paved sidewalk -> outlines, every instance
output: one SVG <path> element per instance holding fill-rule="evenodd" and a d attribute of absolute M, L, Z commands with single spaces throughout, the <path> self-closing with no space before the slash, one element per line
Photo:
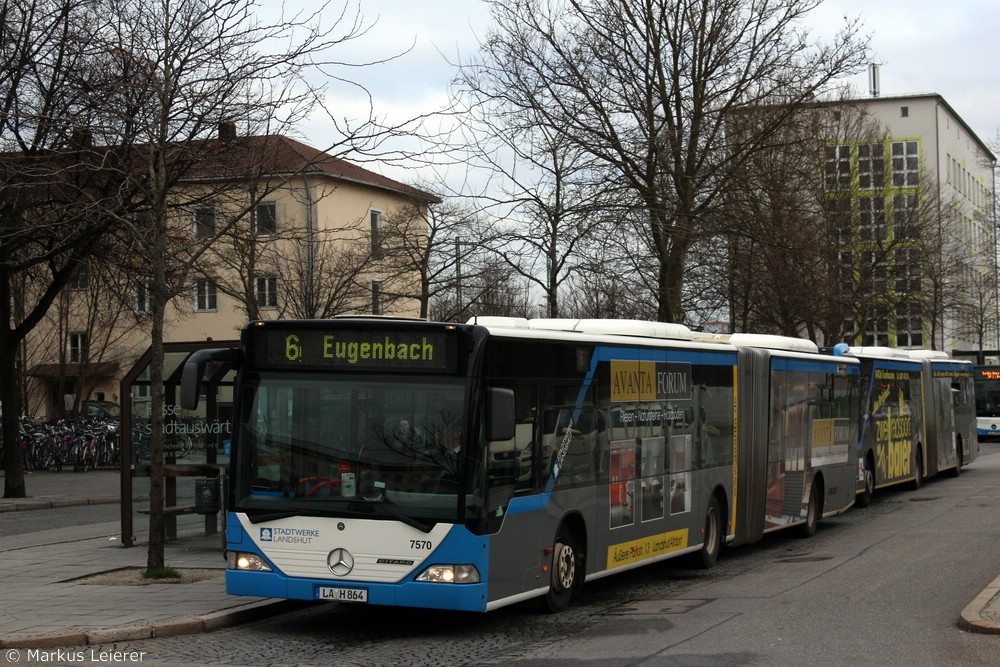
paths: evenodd
<path fill-rule="evenodd" d="M 204 518 L 198 515 L 178 519 L 178 539 L 165 547 L 165 563 L 172 567 L 217 570 L 217 575 L 191 583 L 166 583 L 134 585 L 84 583 L 80 578 L 123 568 L 144 568 L 146 564 L 146 518 L 136 519 L 137 546 L 123 549 L 120 540 L 120 521 L 52 529 L 0 537 L 0 558 L 4 564 L 0 580 L 0 648 L 38 648 L 72 646 L 204 632 L 299 607 L 298 603 L 226 595 L 224 580 L 224 562 L 220 534 L 204 536 Z M 118 471 L 89 471 L 85 473 L 35 473 L 26 477 L 28 499 L 0 499 L 0 535 L 5 535 L 4 523 L 15 519 L 6 512 L 31 512 L 40 526 L 52 525 L 54 512 L 71 505 L 118 503 L 119 475 Z M 144 483 L 134 501 L 147 507 Z"/>
<path fill-rule="evenodd" d="M 42 648 L 92 644 L 204 632 L 293 609 L 309 603 L 229 596 L 225 593 L 221 536 L 205 536 L 202 516 L 179 517 L 178 540 L 167 544 L 165 563 L 176 568 L 218 569 L 219 575 L 196 583 L 132 585 L 83 584 L 80 578 L 121 568 L 145 568 L 146 557 L 144 522 L 137 523 L 138 545 L 127 549 L 120 546 L 120 523 L 114 522 L 42 531 L 0 538 L 0 560 L 5 564 L 0 579 L 0 648 Z M 66 506 L 118 502 L 118 471 L 92 471 L 85 473 L 34 473 L 26 481 L 29 500 L 0 499 L 0 536 L 6 511 L 35 511 L 39 525 L 46 525 L 48 514 Z M 958 625 L 969 631 L 1000 634 L 1000 576 L 965 608 Z M 146 485 L 137 483 L 135 503 L 143 501 Z"/>

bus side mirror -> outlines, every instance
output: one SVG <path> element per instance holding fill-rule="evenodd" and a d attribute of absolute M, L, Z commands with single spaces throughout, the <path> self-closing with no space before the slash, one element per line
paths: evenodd
<path fill-rule="evenodd" d="M 489 388 L 486 415 L 486 440 L 490 442 L 509 440 L 515 436 L 514 402 L 514 390 L 503 388 Z"/>
<path fill-rule="evenodd" d="M 195 351 L 185 360 L 182 372 L 180 399 L 181 407 L 187 410 L 194 410 L 198 406 L 206 365 L 210 362 L 221 362 L 226 365 L 227 369 L 238 367 L 239 350 L 231 348 L 216 348 Z"/>

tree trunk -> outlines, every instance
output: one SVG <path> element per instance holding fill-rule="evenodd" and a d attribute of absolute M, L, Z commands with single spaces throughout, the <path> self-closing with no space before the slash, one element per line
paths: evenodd
<path fill-rule="evenodd" d="M 4 460 L 4 498 L 26 498 L 26 490 L 20 441 L 18 418 L 20 411 L 16 372 L 1 372 L 0 377 L 0 400 L 2 407 L 2 428 Z M 18 349 L 9 328 L 0 326 L 0 369 L 16 369 L 15 362 Z"/>

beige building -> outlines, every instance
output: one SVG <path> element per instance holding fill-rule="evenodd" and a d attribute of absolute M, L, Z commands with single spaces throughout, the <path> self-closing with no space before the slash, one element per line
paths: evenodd
<path fill-rule="evenodd" d="M 166 308 L 164 340 L 170 342 L 235 340 L 249 319 L 321 318 L 344 314 L 419 315 L 419 280 L 405 258 L 387 251 L 390 237 L 406 236 L 410 247 L 426 236 L 426 207 L 441 200 L 433 195 L 329 155 L 288 137 L 233 137 L 231 126 L 222 126 L 219 139 L 239 144 L 241 155 L 254 155 L 253 179 L 196 175 L 177 190 L 178 212 L 172 216 L 176 257 L 184 256 L 188 248 L 208 247 Z M 84 400 L 120 403 L 119 382 L 149 346 L 150 287 L 146 270 L 122 257 L 122 276 L 110 277 L 96 271 L 80 272 L 21 350 L 25 375 L 25 413 L 34 416 L 59 416 Z"/>

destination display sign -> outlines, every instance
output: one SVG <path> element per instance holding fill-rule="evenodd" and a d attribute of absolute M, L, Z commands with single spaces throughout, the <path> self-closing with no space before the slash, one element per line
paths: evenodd
<path fill-rule="evenodd" d="M 424 329 L 415 330 L 367 329 L 333 327 L 329 329 L 309 327 L 294 328 L 280 327 L 262 327 L 250 332 L 255 338 L 251 348 L 257 351 L 255 362 L 257 366 L 297 368 L 322 368 L 347 371 L 417 371 L 448 372 L 455 368 L 455 351 L 451 343 L 455 339 L 446 332 Z"/>

